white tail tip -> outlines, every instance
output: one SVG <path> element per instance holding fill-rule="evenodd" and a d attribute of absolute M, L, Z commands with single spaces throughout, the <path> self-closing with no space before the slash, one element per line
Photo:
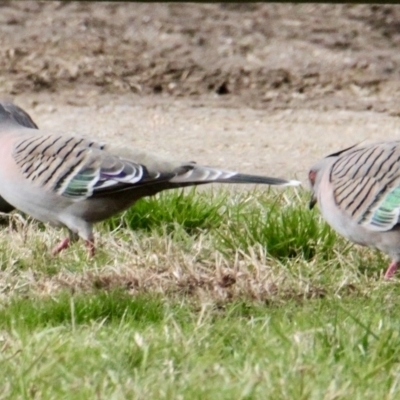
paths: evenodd
<path fill-rule="evenodd" d="M 296 180 L 291 180 L 284 186 L 297 186 L 301 185 L 301 182 Z"/>

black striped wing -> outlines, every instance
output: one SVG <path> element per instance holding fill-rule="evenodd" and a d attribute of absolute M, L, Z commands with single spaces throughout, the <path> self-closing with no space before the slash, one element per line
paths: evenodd
<path fill-rule="evenodd" d="M 399 222 L 400 204 L 400 141 L 382 142 L 350 149 L 339 155 L 331 170 L 329 178 L 333 188 L 334 198 L 337 206 L 360 224 L 375 230 L 382 231 L 390 230 Z"/>
<path fill-rule="evenodd" d="M 105 145 L 77 137 L 51 134 L 45 135 L 34 134 L 36 135 L 26 135 L 16 143 L 13 153 L 14 160 L 26 179 L 45 189 L 76 200 L 84 199 L 99 193 L 117 191 L 138 182 L 144 178 L 144 167 L 129 160 L 124 160 L 103 150 Z"/>

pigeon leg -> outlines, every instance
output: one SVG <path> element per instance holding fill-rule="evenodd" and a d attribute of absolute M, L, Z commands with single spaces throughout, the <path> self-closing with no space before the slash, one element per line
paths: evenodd
<path fill-rule="evenodd" d="M 397 261 L 393 260 L 390 264 L 388 268 L 385 273 L 384 277 L 385 279 L 389 279 L 393 277 L 395 274 L 399 264 Z"/>
<path fill-rule="evenodd" d="M 52 251 L 52 255 L 55 255 L 59 253 L 63 250 L 68 248 L 70 245 L 70 238 L 66 237 L 68 238 L 63 239 L 59 244 L 54 247 Z"/>
<path fill-rule="evenodd" d="M 92 240 L 87 240 L 85 241 L 87 249 L 88 249 L 88 253 L 89 257 L 94 257 L 95 253 L 95 246 L 93 238 Z"/>

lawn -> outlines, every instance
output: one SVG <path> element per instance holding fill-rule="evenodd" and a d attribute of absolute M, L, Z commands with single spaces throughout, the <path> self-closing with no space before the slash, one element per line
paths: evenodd
<path fill-rule="evenodd" d="M 384 255 L 351 244 L 334 233 L 321 219 L 317 210 L 308 211 L 305 191 L 290 188 L 286 190 L 229 190 L 215 189 L 166 192 L 154 198 L 144 199 L 125 214 L 97 226 L 96 233 L 98 252 L 94 259 L 88 259 L 84 246 L 79 242 L 55 258 L 49 251 L 63 233 L 16 214 L 5 219 L 0 234 L 0 349 L 1 398 L 8 399 L 313 399 L 400 399 L 400 291 L 397 280 L 383 281 L 382 274 L 388 261 Z"/>

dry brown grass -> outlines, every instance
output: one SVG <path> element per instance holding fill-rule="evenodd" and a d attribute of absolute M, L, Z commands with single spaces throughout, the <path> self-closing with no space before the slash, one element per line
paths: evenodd
<path fill-rule="evenodd" d="M 88 258 L 84 247 L 80 241 L 56 257 L 50 256 L 50 249 L 61 237 L 62 231 L 43 226 L 14 212 L 9 218 L 9 222 L 0 232 L 1 257 L 0 288 L 0 300 L 5 301 L 13 295 L 56 296 L 59 291 L 84 292 L 121 289 L 133 295 L 148 293 L 160 294 L 167 297 L 192 299 L 196 302 L 220 304 L 237 300 L 253 300 L 266 303 L 280 304 L 285 301 L 324 297 L 328 294 L 338 294 L 367 293 L 369 284 L 376 280 L 376 275 L 360 275 L 358 268 L 360 261 L 370 257 L 376 263 L 376 255 L 367 250 L 357 248 L 348 256 L 343 256 L 338 249 L 335 259 L 323 261 L 317 256 L 312 260 L 307 261 L 299 257 L 293 259 L 281 260 L 270 257 L 261 243 L 244 251 L 238 250 L 230 255 L 223 255 L 216 247 L 212 236 L 206 232 L 183 241 L 175 241 L 171 235 L 139 232 L 122 229 L 112 232 L 103 229 L 97 233 L 98 253 L 93 260 Z M 326 281 L 327 270 L 331 269 L 332 280 Z"/>

